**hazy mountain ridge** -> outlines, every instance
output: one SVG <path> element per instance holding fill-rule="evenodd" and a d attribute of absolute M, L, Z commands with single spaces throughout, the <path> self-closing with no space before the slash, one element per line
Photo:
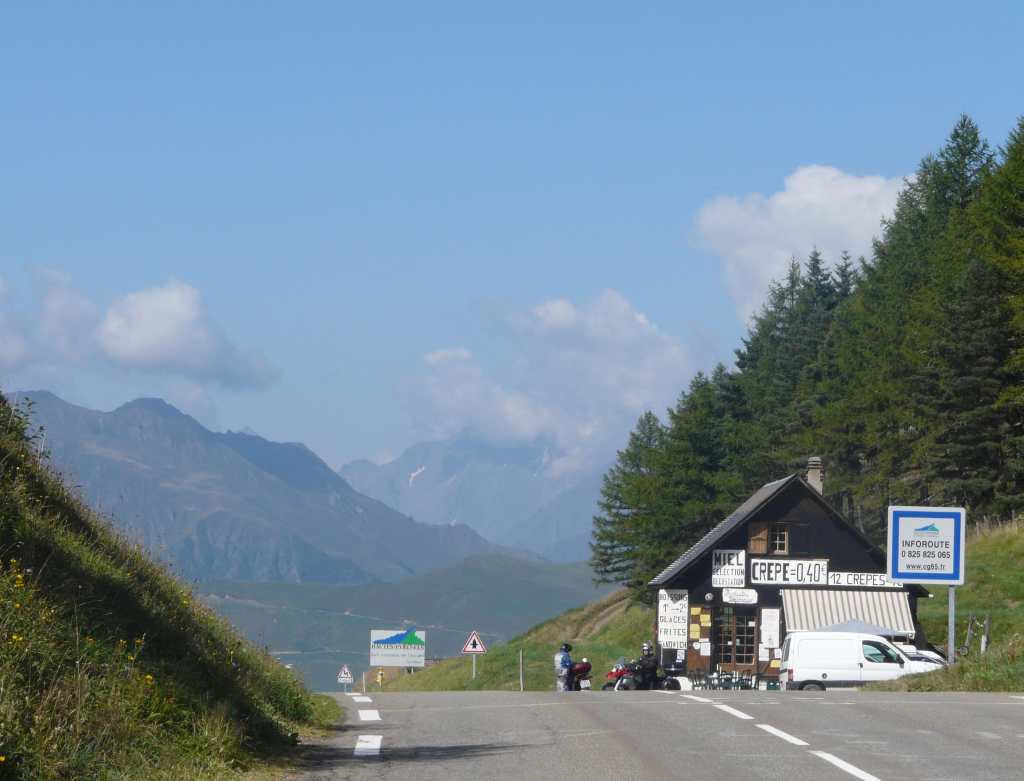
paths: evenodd
<path fill-rule="evenodd" d="M 455 565 L 412 577 L 402 582 L 360 585 L 256 583 L 213 581 L 196 586 L 205 601 L 260 645 L 268 645 L 284 661 L 294 664 L 312 688 L 335 689 L 335 676 L 340 664 L 347 664 L 357 675 L 368 666 L 367 651 L 370 629 L 419 628 L 427 631 L 427 654 L 431 657 L 457 655 L 470 630 L 479 630 L 487 644 L 503 641 L 565 609 L 585 604 L 611 591 L 611 585 L 594 585 L 587 563 L 553 564 L 536 558 L 503 554 L 473 555 Z"/>
<path fill-rule="evenodd" d="M 553 450 L 544 441 L 515 445 L 496 445 L 464 436 L 449 440 L 420 443 L 410 447 L 394 460 L 381 466 L 362 459 L 345 465 L 338 471 L 358 490 L 391 505 L 420 521 L 434 524 L 465 523 L 490 540 L 530 550 L 555 561 L 580 561 L 589 558 L 589 537 L 603 470 L 556 477 L 548 470 Z"/>
<path fill-rule="evenodd" d="M 160 399 L 139 399 L 107 413 L 70 405 L 49 392 L 16 393 L 15 399 L 31 398 L 33 424 L 43 427 L 42 442 L 56 466 L 80 488 L 87 501 L 113 517 L 118 525 L 188 577 L 351 583 L 396 579 L 450 564 L 470 554 L 489 552 L 495 548 L 466 526 L 433 526 L 419 523 L 358 492 L 303 445 L 275 443 L 251 434 L 212 432 Z"/>

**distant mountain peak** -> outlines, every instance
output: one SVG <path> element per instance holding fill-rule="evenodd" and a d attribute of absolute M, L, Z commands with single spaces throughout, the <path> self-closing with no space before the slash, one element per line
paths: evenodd
<path fill-rule="evenodd" d="M 114 412 L 119 413 L 137 411 L 165 417 L 189 417 L 175 407 L 164 400 L 156 397 L 143 397 L 128 402 L 117 408 Z"/>

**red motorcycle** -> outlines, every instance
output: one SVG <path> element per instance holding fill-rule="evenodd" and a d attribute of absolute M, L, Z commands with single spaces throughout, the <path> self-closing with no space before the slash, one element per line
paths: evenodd
<path fill-rule="evenodd" d="M 602 690 L 634 690 L 642 688 L 648 688 L 654 690 L 681 690 L 681 683 L 675 678 L 671 677 L 657 676 L 651 681 L 650 685 L 641 687 L 638 670 L 639 666 L 635 661 L 627 661 L 624 657 L 620 657 L 606 675 L 606 683 L 602 685 Z"/>
<path fill-rule="evenodd" d="M 592 667 L 588 660 L 585 658 L 578 662 L 573 664 L 569 672 L 570 689 L 573 691 L 591 690 L 591 671 Z"/>

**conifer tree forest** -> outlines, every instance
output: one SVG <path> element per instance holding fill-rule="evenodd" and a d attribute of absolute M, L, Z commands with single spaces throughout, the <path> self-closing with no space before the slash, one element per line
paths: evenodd
<path fill-rule="evenodd" d="M 597 581 L 623 583 L 643 598 L 647 582 L 764 483 L 802 470 L 811 454 L 823 457 L 826 473 L 825 495 L 835 507 L 876 542 L 883 542 L 886 508 L 891 504 L 965 505 L 970 522 L 998 522 L 1024 510 L 1024 117 L 1002 147 L 991 148 L 970 118 L 962 116 L 938 153 L 925 157 L 900 194 L 893 216 L 882 224 L 870 258 L 852 259 L 847 253 L 830 269 L 816 250 L 775 283 L 736 352 L 734 365 L 696 376 L 663 418 L 644 413 L 604 480 L 591 542 L 591 562 Z"/>

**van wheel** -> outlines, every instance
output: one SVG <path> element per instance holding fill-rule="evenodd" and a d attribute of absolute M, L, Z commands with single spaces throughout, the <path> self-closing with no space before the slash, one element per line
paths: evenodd
<path fill-rule="evenodd" d="M 800 687 L 801 690 L 810 691 L 824 691 L 825 689 L 824 685 L 814 682 L 805 682 Z"/>

